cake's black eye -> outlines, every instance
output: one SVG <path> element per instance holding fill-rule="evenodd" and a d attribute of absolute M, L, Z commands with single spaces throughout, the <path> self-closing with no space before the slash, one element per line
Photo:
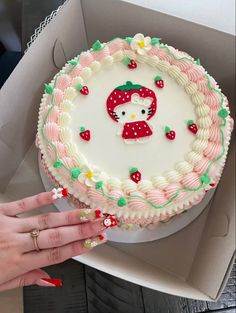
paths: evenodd
<path fill-rule="evenodd" d="M 125 115 L 125 111 L 122 111 L 122 115 L 124 116 Z"/>
<path fill-rule="evenodd" d="M 143 114 L 147 113 L 146 112 L 145 109 L 142 109 L 141 112 Z"/>

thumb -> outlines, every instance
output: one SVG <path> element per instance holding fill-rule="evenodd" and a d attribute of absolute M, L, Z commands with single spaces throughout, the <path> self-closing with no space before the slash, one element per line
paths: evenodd
<path fill-rule="evenodd" d="M 54 286 L 54 285 L 48 282 L 41 280 L 45 278 L 50 278 L 48 274 L 44 271 L 40 269 L 38 269 L 29 272 L 23 275 L 17 277 L 2 284 L 0 284 L 0 291 L 12 289 L 16 288 L 30 285 L 37 284 L 40 286 Z"/>

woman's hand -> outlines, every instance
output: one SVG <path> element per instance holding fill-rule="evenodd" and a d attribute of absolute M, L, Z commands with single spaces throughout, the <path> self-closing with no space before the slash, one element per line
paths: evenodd
<path fill-rule="evenodd" d="M 27 198 L 18 201 L 7 203 L 0 203 L 0 291 L 33 284 L 37 284 L 41 286 L 52 286 L 61 285 L 61 281 L 50 279 L 47 273 L 38 268 L 58 263 L 77 255 L 90 251 L 93 247 L 106 241 L 106 238 L 103 232 L 107 226 L 104 226 L 103 219 L 100 211 L 89 209 L 50 213 L 24 218 L 16 217 L 20 214 L 53 202 L 58 196 L 54 188 L 54 192 L 46 192 Z M 31 236 L 32 230 L 40 230 L 39 235 L 36 239 Z M 37 252 L 37 245 L 40 250 Z"/>

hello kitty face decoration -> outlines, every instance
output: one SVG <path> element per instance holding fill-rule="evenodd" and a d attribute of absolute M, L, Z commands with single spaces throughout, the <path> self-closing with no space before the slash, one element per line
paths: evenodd
<path fill-rule="evenodd" d="M 152 134 L 152 128 L 147 121 L 153 117 L 156 112 L 157 102 L 155 93 L 150 89 L 145 87 L 138 84 L 134 84 L 129 81 L 124 85 L 120 86 L 114 89 L 107 99 L 107 109 L 108 113 L 113 120 L 123 125 L 123 130 L 121 134 L 122 137 L 125 141 L 130 143 L 147 141 Z"/>

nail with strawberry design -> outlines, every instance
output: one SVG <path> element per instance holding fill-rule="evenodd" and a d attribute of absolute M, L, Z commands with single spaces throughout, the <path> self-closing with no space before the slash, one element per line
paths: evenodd
<path fill-rule="evenodd" d="M 166 126 L 165 129 L 165 134 L 166 138 L 170 140 L 174 140 L 176 136 L 176 134 L 174 130 L 170 130 L 172 129 L 168 126 Z"/>
<path fill-rule="evenodd" d="M 154 79 L 155 84 L 157 88 L 161 89 L 164 88 L 164 81 L 161 76 L 157 75 Z"/>
<path fill-rule="evenodd" d="M 83 85 L 85 86 L 80 85 L 82 84 L 78 84 L 76 87 L 77 90 L 83 95 L 88 95 L 89 94 L 89 90 L 87 86 Z"/>
<path fill-rule="evenodd" d="M 196 134 L 198 130 L 198 128 L 196 124 L 193 120 L 188 120 L 187 122 L 187 126 L 190 132 L 193 132 L 191 133 Z"/>
<path fill-rule="evenodd" d="M 90 130 L 86 130 L 85 127 L 80 127 L 80 134 L 79 134 L 81 138 L 85 141 L 89 141 L 91 139 Z"/>

